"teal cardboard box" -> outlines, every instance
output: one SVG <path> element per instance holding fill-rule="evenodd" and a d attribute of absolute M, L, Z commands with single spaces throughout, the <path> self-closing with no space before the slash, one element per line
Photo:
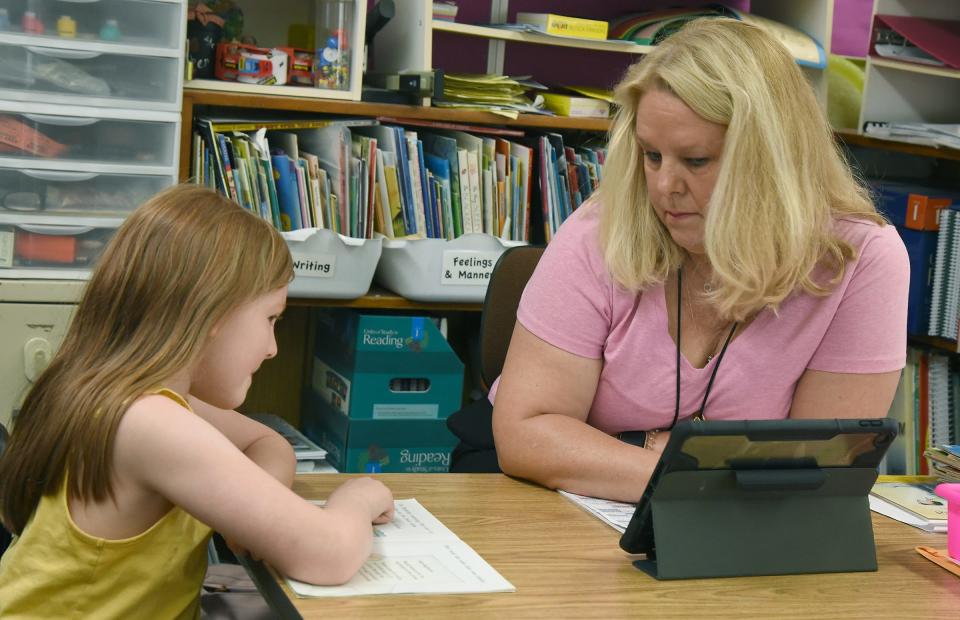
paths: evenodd
<path fill-rule="evenodd" d="M 346 309 L 315 312 L 316 336 L 312 376 L 300 422 L 304 432 L 328 451 L 328 461 L 343 472 L 447 472 L 450 453 L 457 441 L 446 427 L 445 419 L 461 406 L 464 367 L 431 319 L 422 317 L 362 315 Z"/>

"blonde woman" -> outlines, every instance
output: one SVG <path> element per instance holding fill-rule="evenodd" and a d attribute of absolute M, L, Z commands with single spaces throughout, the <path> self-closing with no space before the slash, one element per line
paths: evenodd
<path fill-rule="evenodd" d="M 601 191 L 567 221 L 548 247 L 522 298 L 507 359 L 494 399 L 493 426 L 500 465 L 506 473 L 581 494 L 626 501 L 638 501 L 675 422 L 693 417 L 714 420 L 743 419 L 881 417 L 888 412 L 905 359 L 908 258 L 896 231 L 885 224 L 841 158 L 815 96 L 787 51 L 763 31 L 734 20 L 717 19 L 692 22 L 631 68 L 615 91 L 621 106 L 612 127 Z M 617 438 L 630 431 L 646 431 L 636 446 Z"/>
<path fill-rule="evenodd" d="M 246 549 L 292 577 L 321 585 L 349 580 L 366 558 L 372 546 L 372 523 L 391 519 L 393 502 L 389 490 L 371 478 L 352 480 L 332 493 L 324 510 L 301 499 L 290 490 L 296 465 L 291 448 L 279 435 L 232 410 L 243 402 L 252 376 L 262 362 L 277 353 L 273 326 L 284 309 L 293 263 L 283 240 L 271 226 L 215 193 L 199 186 L 183 185 L 160 193 L 131 214 L 111 241 L 87 287 L 60 350 L 30 392 L 13 427 L 10 442 L 0 462 L 0 517 L 18 538 L 0 559 L 0 617 L 199 618 L 199 600 L 211 527 L 224 535 L 234 548 Z"/>

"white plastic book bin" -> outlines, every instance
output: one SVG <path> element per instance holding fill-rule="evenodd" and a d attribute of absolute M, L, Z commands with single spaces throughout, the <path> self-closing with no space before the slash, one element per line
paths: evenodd
<path fill-rule="evenodd" d="M 519 241 L 505 241 L 487 234 L 467 234 L 453 240 L 429 239 L 407 240 L 383 239 L 383 254 L 376 271 L 377 282 L 407 299 L 428 302 L 454 302 L 477 303 L 483 302 L 490 275 L 499 257 L 507 248 L 527 244 Z"/>
<path fill-rule="evenodd" d="M 289 287 L 289 296 L 307 298 L 350 299 L 361 297 L 368 292 L 382 249 L 381 239 L 361 239 L 344 236 L 327 229 L 308 228 L 282 233 L 293 257 L 295 276 Z"/>

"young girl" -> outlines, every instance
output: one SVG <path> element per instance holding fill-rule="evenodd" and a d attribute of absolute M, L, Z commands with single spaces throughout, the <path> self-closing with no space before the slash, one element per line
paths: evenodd
<path fill-rule="evenodd" d="M 369 478 L 350 480 L 332 493 L 324 510 L 301 499 L 290 490 L 295 468 L 293 451 L 278 434 L 232 410 L 243 402 L 254 372 L 264 360 L 277 355 L 273 326 L 284 309 L 293 263 L 283 240 L 271 226 L 210 190 L 186 184 L 157 194 L 129 217 L 107 247 L 87 287 L 60 351 L 33 387 L 15 421 L 9 444 L 0 462 L 0 517 L 17 538 L 0 560 L 0 617 L 197 617 L 210 530 L 221 532 L 234 547 L 248 550 L 290 577 L 317 584 L 339 584 L 349 579 L 368 556 L 372 543 L 372 524 L 392 519 L 392 495 L 382 484 Z"/>

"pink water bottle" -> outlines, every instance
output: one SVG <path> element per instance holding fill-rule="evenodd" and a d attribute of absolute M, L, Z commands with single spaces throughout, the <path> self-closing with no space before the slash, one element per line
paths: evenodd
<path fill-rule="evenodd" d="M 948 555 L 955 560 L 960 561 L 960 483 L 945 483 L 939 485 L 934 489 L 937 495 L 947 500 L 948 504 L 947 533 L 947 539 Z"/>

